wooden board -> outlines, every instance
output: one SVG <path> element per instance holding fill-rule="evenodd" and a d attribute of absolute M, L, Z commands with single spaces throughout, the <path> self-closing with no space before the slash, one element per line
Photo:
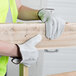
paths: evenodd
<path fill-rule="evenodd" d="M 50 40 L 45 37 L 45 24 L 43 23 L 37 22 L 33 23 L 35 22 L 27 22 L 25 23 L 8 24 L 0 24 L 0 40 L 9 42 L 14 43 L 18 43 L 19 44 L 24 43 L 24 42 L 38 34 L 41 34 L 43 38 L 43 39 L 36 47 L 39 49 L 45 49 L 54 48 L 69 47 L 76 46 L 76 23 L 70 23 L 66 24 L 64 32 L 59 38 L 54 40 Z"/>
<path fill-rule="evenodd" d="M 76 71 L 72 72 L 68 72 L 57 74 L 51 75 L 47 75 L 50 76 L 76 76 Z"/>

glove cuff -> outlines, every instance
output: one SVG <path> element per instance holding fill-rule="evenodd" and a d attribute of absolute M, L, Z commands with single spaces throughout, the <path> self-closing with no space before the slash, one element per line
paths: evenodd
<path fill-rule="evenodd" d="M 22 60 L 22 55 L 21 55 L 19 46 L 16 44 L 15 44 L 17 48 L 18 53 L 18 57 L 12 57 L 12 60 L 11 61 L 15 64 L 19 64 Z"/>
<path fill-rule="evenodd" d="M 39 12 L 44 9 L 40 9 L 37 13 L 39 20 L 41 20 L 41 17 L 39 16 Z"/>
<path fill-rule="evenodd" d="M 39 10 L 37 14 L 39 19 L 42 20 L 40 16 L 41 13 L 47 10 L 50 10 L 48 11 L 53 12 L 55 10 L 51 8 L 43 8 Z M 43 22 L 44 22 L 44 21 L 43 20 Z"/>
<path fill-rule="evenodd" d="M 20 51 L 20 47 L 16 44 L 15 44 L 17 48 L 18 52 L 18 58 L 22 59 L 22 56 Z"/>

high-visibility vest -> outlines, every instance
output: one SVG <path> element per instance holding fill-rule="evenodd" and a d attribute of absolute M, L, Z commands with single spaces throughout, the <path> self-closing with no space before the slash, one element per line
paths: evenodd
<path fill-rule="evenodd" d="M 9 0 L 9 3 L 8 0 L 0 0 L 0 23 L 5 23 L 6 21 L 7 14 L 9 9 L 9 4 L 10 2 L 10 7 L 13 21 L 13 23 L 15 23 L 17 19 L 18 13 L 18 12 L 15 0 Z M 7 56 L 1 56 L 0 59 L 0 76 L 4 76 L 6 72 L 7 68 L 7 65 L 9 57 Z M 6 51 L 7 51 L 7 50 L 6 49 Z"/>

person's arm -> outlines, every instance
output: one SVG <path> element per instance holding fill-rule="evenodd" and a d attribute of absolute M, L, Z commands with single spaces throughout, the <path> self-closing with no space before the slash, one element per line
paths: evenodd
<path fill-rule="evenodd" d="M 27 7 L 23 5 L 20 5 L 18 9 L 18 19 L 25 20 L 39 20 L 38 14 L 37 14 L 39 10 L 37 10 Z"/>
<path fill-rule="evenodd" d="M 20 53 L 18 49 L 17 51 L 17 46 L 14 44 L 9 43 L 2 41 L 0 41 L 0 56 L 7 56 L 16 57 L 20 57 Z"/>

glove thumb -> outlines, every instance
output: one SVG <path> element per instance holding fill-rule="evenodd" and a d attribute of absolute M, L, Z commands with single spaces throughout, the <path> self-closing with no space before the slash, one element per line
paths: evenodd
<path fill-rule="evenodd" d="M 42 37 L 39 33 L 38 35 L 32 38 L 25 43 L 28 44 L 32 46 L 36 46 L 42 39 Z"/>

